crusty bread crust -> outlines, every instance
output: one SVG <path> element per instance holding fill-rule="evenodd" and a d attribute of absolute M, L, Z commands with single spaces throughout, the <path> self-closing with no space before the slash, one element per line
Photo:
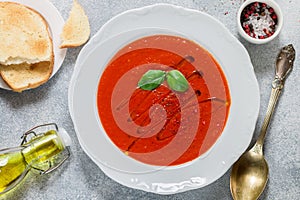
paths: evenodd
<path fill-rule="evenodd" d="M 63 28 L 63 30 L 61 34 L 62 43 L 60 47 L 61 48 L 72 48 L 80 46 L 88 41 L 88 40 L 90 36 L 90 27 L 88 18 L 84 11 L 84 10 L 81 5 L 76 1 L 78 0 L 74 0 L 72 8 L 69 14 L 69 16 Z"/>
<path fill-rule="evenodd" d="M 3 23 L 0 13 L 0 27 L 6 26 L 5 29 L 0 30 L 0 35 L 2 34 L 6 41 L 7 37 L 4 36 L 9 35 L 10 43 L 4 43 L 8 49 L 9 46 L 12 51 L 7 52 L 5 57 L 0 55 L 0 74 L 3 79 L 12 90 L 18 92 L 31 88 L 35 88 L 48 81 L 51 76 L 54 66 L 54 57 L 53 44 L 50 31 L 48 24 L 42 15 L 33 9 L 21 4 L 10 2 L 0 2 L 0 12 L 2 8 L 13 8 L 10 12 L 14 11 L 17 16 L 26 18 L 28 13 L 38 19 L 38 24 L 31 24 L 35 22 L 28 20 L 16 23 L 15 18 L 9 18 L 12 20 L 11 25 L 16 25 L 17 30 L 27 33 L 21 36 L 17 34 L 19 33 L 5 32 L 13 29 L 5 23 L 9 23 L 8 19 Z M 37 32 L 36 38 L 32 38 L 32 32 Z M 22 42 L 18 43 L 21 37 L 27 43 L 23 44 Z M 17 55 L 23 52 L 26 48 L 28 52 L 21 55 Z M 32 30 L 27 31 L 29 26 Z M 22 51 L 19 51 L 20 48 L 24 48 Z M 25 44 L 25 48 L 21 46 Z M 15 51 L 17 53 L 11 53 Z"/>

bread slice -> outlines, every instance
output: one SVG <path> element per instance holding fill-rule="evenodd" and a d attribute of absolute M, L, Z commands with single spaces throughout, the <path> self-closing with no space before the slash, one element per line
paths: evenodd
<path fill-rule="evenodd" d="M 37 63 L 43 61 L 50 61 L 53 56 L 53 52 L 52 41 L 48 30 L 48 26 L 44 18 L 36 11 L 23 5 L 18 3 L 8 2 L 0 2 L 0 60 L 0 64 L 4 65 L 8 65 L 26 63 Z"/>
<path fill-rule="evenodd" d="M 26 89 L 33 88 L 35 88 L 46 82 L 50 77 L 52 73 L 53 66 L 53 62 L 45 61 L 33 64 L 29 64 L 25 63 L 14 65 L 5 65 L 7 66 L 0 65 L 0 72 L 3 79 L 12 90 L 17 92 L 21 92 Z"/>
<path fill-rule="evenodd" d="M 60 47 L 61 48 L 73 48 L 81 45 L 85 43 L 86 43 L 90 36 L 90 27 L 88 18 L 85 13 L 82 7 L 77 1 L 78 0 L 74 0 L 72 8 L 69 14 L 69 16 L 63 28 L 62 34 L 61 35 L 62 43 Z"/>
<path fill-rule="evenodd" d="M 52 40 L 47 22 L 45 20 L 38 12 L 21 4 L 10 2 L 0 2 L 0 74 L 3 79 L 12 90 L 19 92 L 30 88 L 34 88 L 48 81 L 52 73 L 54 65 L 54 56 Z"/>

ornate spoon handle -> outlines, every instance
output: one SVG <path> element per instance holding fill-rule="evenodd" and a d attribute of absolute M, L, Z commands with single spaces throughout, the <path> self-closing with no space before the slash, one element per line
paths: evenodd
<path fill-rule="evenodd" d="M 262 148 L 267 129 L 270 122 L 270 120 L 274 111 L 277 101 L 284 86 L 284 82 L 287 76 L 292 69 L 293 67 L 293 63 L 295 59 L 295 51 L 292 44 L 289 44 L 281 49 L 281 50 L 277 57 L 276 64 L 275 77 L 272 83 L 272 90 L 267 110 L 266 115 L 264 119 L 261 131 L 255 146 L 260 147 L 259 149 L 262 151 Z"/>

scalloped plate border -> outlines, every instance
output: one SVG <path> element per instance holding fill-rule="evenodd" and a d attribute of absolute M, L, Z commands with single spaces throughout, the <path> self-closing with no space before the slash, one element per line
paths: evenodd
<path fill-rule="evenodd" d="M 247 148 L 253 135 L 258 115 L 260 98 L 258 85 L 250 58 L 245 48 L 229 31 L 224 25 L 214 18 L 207 14 L 199 11 L 185 8 L 168 4 L 156 4 L 126 11 L 110 19 L 83 48 L 78 56 L 69 89 L 69 109 L 80 145 L 87 154 L 101 169 L 104 173 L 114 180 L 128 187 L 159 194 L 173 194 L 203 187 L 215 181 L 223 175 Z M 186 22 L 190 25 L 195 25 L 196 21 L 188 21 L 192 19 L 197 20 L 200 24 L 206 20 L 214 23 L 207 27 L 222 32 L 216 33 L 223 37 L 218 38 L 211 42 L 215 44 L 219 40 L 230 46 L 225 51 L 235 51 L 237 60 L 233 67 L 237 69 L 242 69 L 245 76 L 246 80 L 242 80 L 247 84 L 248 88 L 243 88 L 250 96 L 251 108 L 249 113 L 244 113 L 244 117 L 248 120 L 244 122 L 240 122 L 241 127 L 237 128 L 238 133 L 233 133 L 242 135 L 239 142 L 235 144 L 231 150 L 221 149 L 225 152 L 230 154 L 218 160 L 214 160 L 215 166 L 206 165 L 202 168 L 194 164 L 175 169 L 166 169 L 159 171 L 142 175 L 140 174 L 132 174 L 120 172 L 103 165 L 96 157 L 82 139 L 77 118 L 74 114 L 74 107 L 73 96 L 77 79 L 84 65 L 83 65 L 89 55 L 95 48 L 103 43 L 111 37 L 117 35 L 121 32 L 139 28 L 151 27 L 171 29 L 177 31 L 180 26 L 179 22 Z M 217 142 L 214 146 L 212 152 L 225 145 L 224 133 L 228 136 L 230 133 L 226 124 L 224 132 Z M 202 45 L 215 55 L 215 50 L 210 43 L 205 43 Z M 191 35 L 191 28 L 186 30 L 178 30 L 184 34 Z M 167 16 L 174 18 L 168 23 L 162 18 Z M 210 156 L 206 156 L 205 159 L 198 160 L 194 163 L 203 162 L 207 157 L 211 160 Z M 226 76 L 231 76 L 227 71 L 223 69 Z M 190 26 L 195 31 L 199 31 L 194 26 Z M 222 61 L 217 57 L 215 58 L 219 61 L 222 67 Z M 229 85 L 233 84 L 229 80 Z M 242 88 L 238 88 L 241 92 Z M 227 124 L 232 122 L 228 121 Z"/>

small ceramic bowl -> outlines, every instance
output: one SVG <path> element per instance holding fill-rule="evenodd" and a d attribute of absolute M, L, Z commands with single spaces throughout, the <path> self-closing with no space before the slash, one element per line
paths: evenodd
<path fill-rule="evenodd" d="M 238 30 L 240 35 L 245 39 L 251 43 L 258 44 L 263 44 L 269 42 L 278 36 L 282 28 L 283 22 L 283 17 L 282 12 L 280 8 L 276 2 L 272 0 L 248 0 L 243 3 L 238 11 L 237 18 Z"/>

